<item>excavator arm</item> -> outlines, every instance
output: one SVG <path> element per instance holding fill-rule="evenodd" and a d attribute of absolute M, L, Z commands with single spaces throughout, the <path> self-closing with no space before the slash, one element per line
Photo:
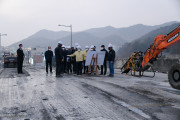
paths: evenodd
<path fill-rule="evenodd" d="M 151 66 L 158 56 L 164 49 L 167 49 L 172 46 L 180 42 L 180 26 L 168 34 L 166 35 L 158 35 L 154 40 L 154 42 L 150 47 L 144 54 L 144 56 L 142 52 L 136 52 L 132 53 L 128 60 L 126 62 L 121 69 L 122 73 L 129 73 L 129 71 L 131 71 L 131 75 L 136 76 L 135 73 L 137 71 L 139 72 L 139 76 L 144 76 L 146 75 L 143 75 L 144 71 L 145 71 L 151 67 L 153 71 L 153 69 L 152 66 Z M 174 64 L 170 69 L 168 73 L 168 79 L 170 84 L 173 88 L 178 89 L 180 90 L 180 63 L 174 63 Z M 132 74 L 132 71 L 134 71 L 134 74 Z M 155 72 L 154 71 L 154 75 L 153 78 L 155 76 Z M 146 76 L 147 77 L 152 77 L 150 76 Z"/>
<path fill-rule="evenodd" d="M 178 27 L 174 30 L 168 34 L 166 35 L 158 35 L 154 40 L 154 42 L 146 52 L 145 52 L 142 63 L 141 62 L 142 68 L 144 68 L 149 64 L 147 63 L 152 63 L 164 49 L 166 49 L 172 46 L 178 42 L 180 42 L 180 26 Z"/>

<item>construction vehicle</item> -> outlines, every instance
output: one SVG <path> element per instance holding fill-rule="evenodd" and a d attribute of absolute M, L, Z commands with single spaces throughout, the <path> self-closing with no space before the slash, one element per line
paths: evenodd
<path fill-rule="evenodd" d="M 169 48 L 170 47 L 180 42 L 180 26 L 178 27 L 168 34 L 166 35 L 158 35 L 154 40 L 154 42 L 151 46 L 150 44 L 150 49 L 149 47 L 143 55 L 143 53 L 139 51 L 140 52 L 135 52 L 131 54 L 131 55 L 121 69 L 122 73 L 126 73 L 126 74 L 130 72 L 131 70 L 131 75 L 136 76 L 136 72 L 139 72 L 139 75 L 137 76 L 143 76 L 144 71 L 151 69 L 154 73 L 154 75 L 150 77 L 154 77 L 155 75 L 155 73 L 152 67 L 154 61 L 156 61 L 156 60 L 162 51 Z M 180 89 L 180 64 L 178 63 L 174 63 L 174 64 L 170 69 L 168 73 L 168 79 L 171 86 L 176 89 Z M 132 73 L 134 70 L 134 74 Z"/>

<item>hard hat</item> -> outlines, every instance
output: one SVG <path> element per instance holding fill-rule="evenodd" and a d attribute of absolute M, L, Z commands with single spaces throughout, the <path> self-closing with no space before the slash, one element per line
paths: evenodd
<path fill-rule="evenodd" d="M 94 45 L 90 45 L 92 46 L 89 48 L 93 49 L 94 47 Z"/>
<path fill-rule="evenodd" d="M 62 41 L 60 41 L 57 43 L 62 45 Z"/>
<path fill-rule="evenodd" d="M 72 47 L 68 46 L 66 47 L 69 49 Z"/>
<path fill-rule="evenodd" d="M 62 48 L 65 48 L 65 45 L 62 45 Z"/>
<path fill-rule="evenodd" d="M 75 42 L 75 46 L 78 46 L 80 44 L 76 43 Z"/>
<path fill-rule="evenodd" d="M 112 43 L 111 45 L 110 43 L 108 46 L 109 49 L 109 47 L 113 47 Z"/>
<path fill-rule="evenodd" d="M 76 47 L 79 49 L 82 47 L 79 45 Z"/>
<path fill-rule="evenodd" d="M 85 46 L 85 49 L 89 49 L 89 46 Z"/>

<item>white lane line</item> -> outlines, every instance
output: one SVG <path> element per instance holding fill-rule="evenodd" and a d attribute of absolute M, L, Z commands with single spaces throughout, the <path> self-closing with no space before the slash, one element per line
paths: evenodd
<path fill-rule="evenodd" d="M 117 103 L 124 107 L 125 107 L 134 112 L 140 115 L 145 118 L 150 119 L 151 117 L 143 112 L 143 111 L 135 107 L 132 107 L 132 105 L 130 105 L 113 97 L 112 96 L 112 100 Z"/>

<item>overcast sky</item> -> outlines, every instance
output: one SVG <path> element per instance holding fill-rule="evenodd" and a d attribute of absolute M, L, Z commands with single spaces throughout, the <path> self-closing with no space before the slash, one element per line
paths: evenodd
<path fill-rule="evenodd" d="M 127 27 L 131 25 L 137 24 L 156 25 L 172 21 L 180 21 L 180 0 L 0 0 L 0 33 L 5 33 L 9 36 L 2 36 L 2 44 L 6 46 L 14 42 L 19 41 L 29 36 L 42 29 L 46 29 L 55 31 L 66 30 L 68 31 L 69 29 L 56 26 L 59 24 L 63 24 L 67 25 L 72 24 L 73 26 L 73 31 L 80 31 L 91 28 L 103 27 L 107 26 L 120 27 Z"/>

